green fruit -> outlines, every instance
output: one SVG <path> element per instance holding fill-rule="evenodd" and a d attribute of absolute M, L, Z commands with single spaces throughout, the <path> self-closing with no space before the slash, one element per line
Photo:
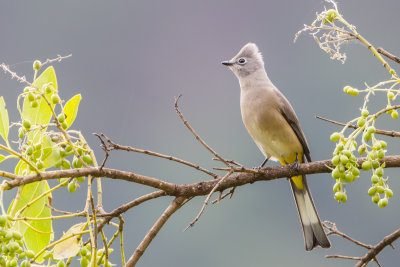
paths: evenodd
<path fill-rule="evenodd" d="M 57 264 L 57 267 L 65 267 L 65 265 L 64 261 L 60 260 Z"/>
<path fill-rule="evenodd" d="M 71 167 L 71 166 L 70 162 L 66 159 L 62 159 L 62 168 L 65 169 L 70 169 Z"/>
<path fill-rule="evenodd" d="M 378 205 L 381 209 L 382 208 L 386 207 L 388 203 L 388 199 L 386 198 L 382 198 L 384 199 L 380 199 L 378 203 Z"/>
<path fill-rule="evenodd" d="M 65 151 L 68 153 L 72 151 L 72 148 L 68 143 L 65 148 Z"/>
<path fill-rule="evenodd" d="M 360 147 L 359 145 L 358 152 L 361 156 L 362 155 L 364 154 L 366 150 L 366 146 L 365 145 L 361 145 Z"/>
<path fill-rule="evenodd" d="M 381 160 L 384 158 L 385 154 L 384 150 L 379 150 L 378 155 L 378 159 Z"/>
<path fill-rule="evenodd" d="M 86 154 L 83 156 L 83 160 L 86 164 L 90 165 L 93 164 L 93 161 L 90 155 Z"/>
<path fill-rule="evenodd" d="M 370 187 L 368 191 L 368 195 L 370 196 L 374 196 L 376 192 L 376 187 Z"/>
<path fill-rule="evenodd" d="M 380 196 L 377 194 L 375 194 L 371 199 L 373 203 L 378 203 L 380 199 Z"/>
<path fill-rule="evenodd" d="M 82 257 L 80 261 L 80 265 L 83 267 L 87 267 L 89 265 L 89 261 L 86 257 Z"/>
<path fill-rule="evenodd" d="M 56 163 L 54 166 L 56 168 L 60 168 L 62 164 L 62 160 L 60 160 L 57 162 Z"/>
<path fill-rule="evenodd" d="M 14 231 L 13 232 L 13 238 L 16 240 L 21 240 L 23 236 L 22 235 L 20 232 Z"/>
<path fill-rule="evenodd" d="M 26 250 L 26 255 L 28 258 L 32 258 L 36 255 L 35 254 L 32 250 L 28 250 L 27 252 Z"/>
<path fill-rule="evenodd" d="M 370 126 L 369 128 L 368 126 L 367 132 L 371 134 L 375 133 L 376 131 L 375 127 L 374 126 Z"/>
<path fill-rule="evenodd" d="M 351 174 L 353 173 L 347 173 L 345 176 L 344 181 L 345 179 L 346 183 L 351 183 L 354 179 L 353 175 Z"/>
<path fill-rule="evenodd" d="M 47 251 L 43 256 L 43 260 L 44 258 L 45 260 L 50 258 L 52 256 L 51 252 Z"/>
<path fill-rule="evenodd" d="M 43 169 L 44 167 L 44 163 L 40 160 L 36 163 L 36 167 L 39 169 Z"/>
<path fill-rule="evenodd" d="M 397 111 L 398 110 L 393 110 L 391 114 L 391 116 L 393 119 L 397 119 L 399 115 Z"/>
<path fill-rule="evenodd" d="M 376 187 L 377 189 L 377 193 L 382 194 L 386 191 L 385 190 L 383 186 L 378 186 Z"/>
<path fill-rule="evenodd" d="M 79 176 L 81 177 L 77 177 L 76 180 L 81 183 L 85 181 L 85 177 L 83 176 Z"/>
<path fill-rule="evenodd" d="M 26 132 L 25 128 L 21 127 L 18 129 L 18 135 L 21 140 L 24 136 Z"/>
<path fill-rule="evenodd" d="M 60 151 L 60 157 L 62 158 L 66 156 L 66 151 L 65 150 L 61 148 Z"/>
<path fill-rule="evenodd" d="M 64 121 L 65 122 L 61 123 L 61 127 L 65 130 L 68 128 L 68 124 Z"/>
<path fill-rule="evenodd" d="M 70 181 L 72 182 L 69 182 L 68 186 L 68 190 L 70 193 L 74 193 L 76 190 L 76 184 L 74 180 Z"/>
<path fill-rule="evenodd" d="M 1 215 L 0 218 L 0 227 L 4 227 L 6 225 L 7 221 L 7 217 L 3 215 Z"/>
<path fill-rule="evenodd" d="M 27 130 L 29 130 L 31 127 L 31 123 L 27 120 L 23 120 L 23 127 Z"/>
<path fill-rule="evenodd" d="M 349 160 L 347 156 L 343 155 L 340 155 L 340 162 L 344 164 L 345 166 L 346 162 L 347 164 Z"/>
<path fill-rule="evenodd" d="M 378 176 L 374 174 L 373 176 L 372 174 L 371 181 L 373 184 L 377 184 L 379 181 L 379 177 Z"/>
<path fill-rule="evenodd" d="M 375 174 L 380 177 L 382 177 L 384 172 L 383 168 L 379 167 L 380 168 L 376 169 Z"/>
<path fill-rule="evenodd" d="M 364 134 L 363 138 L 367 141 L 371 140 L 372 135 L 371 134 L 367 132 L 367 133 Z"/>
<path fill-rule="evenodd" d="M 76 168 L 81 168 L 82 166 L 82 162 L 76 157 L 74 157 L 73 162 L 73 167 Z"/>
<path fill-rule="evenodd" d="M 385 194 L 387 198 L 391 198 L 393 195 L 393 191 L 391 189 L 387 188 L 386 187 Z"/>
<path fill-rule="evenodd" d="M 368 117 L 369 113 L 367 109 L 363 109 L 361 113 L 364 118 Z"/>
<path fill-rule="evenodd" d="M 360 118 L 357 122 L 357 124 L 359 127 L 363 127 L 365 124 L 365 119 L 364 118 Z"/>
<path fill-rule="evenodd" d="M 340 191 L 341 185 L 342 184 L 338 182 L 336 183 L 335 183 L 333 187 L 333 191 L 336 192 Z"/>
<path fill-rule="evenodd" d="M 340 157 L 337 155 L 333 157 L 332 159 L 332 163 L 335 167 L 336 166 L 339 164 Z"/>
<path fill-rule="evenodd" d="M 57 120 L 61 123 L 63 123 L 65 120 L 65 115 L 64 114 L 60 114 L 57 116 Z"/>
<path fill-rule="evenodd" d="M 332 134 L 331 133 L 330 140 L 333 142 L 335 142 L 339 140 L 341 136 L 341 134 L 337 132 L 336 132 Z"/>
<path fill-rule="evenodd" d="M 339 179 L 341 175 L 341 173 L 338 168 L 335 168 L 332 172 L 332 174 L 331 174 L 334 179 Z"/>
<path fill-rule="evenodd" d="M 25 155 L 31 156 L 33 153 L 33 147 L 32 146 L 28 146 L 25 152 L 27 154 Z"/>
<path fill-rule="evenodd" d="M 35 60 L 33 64 L 33 69 L 37 71 L 40 70 L 40 69 L 42 65 L 42 64 L 39 60 Z"/>
<path fill-rule="evenodd" d="M 59 98 L 58 94 L 54 94 L 51 96 L 51 100 L 53 104 L 58 104 L 60 101 L 60 96 Z"/>
<path fill-rule="evenodd" d="M 387 147 L 387 143 L 385 141 L 381 140 L 380 139 L 381 146 L 382 148 L 386 148 Z"/>
<path fill-rule="evenodd" d="M 362 169 L 365 171 L 367 171 L 371 169 L 371 162 L 369 161 L 364 161 L 362 164 Z"/>
<path fill-rule="evenodd" d="M 35 96 L 31 91 L 28 95 L 28 100 L 31 102 L 35 100 Z"/>
<path fill-rule="evenodd" d="M 82 256 L 86 256 L 88 251 L 87 250 L 87 249 L 83 247 L 82 249 L 81 247 L 80 254 Z"/>
<path fill-rule="evenodd" d="M 27 93 L 30 91 L 30 86 L 29 88 L 28 86 L 24 88 L 24 92 Z"/>
<path fill-rule="evenodd" d="M 344 194 L 344 193 L 340 191 L 339 191 L 335 193 L 334 198 L 336 200 L 340 202 L 340 200 L 341 202 Z"/>
<path fill-rule="evenodd" d="M 336 20 L 337 19 L 335 19 L 338 15 L 337 11 L 333 9 L 329 9 L 331 10 L 326 11 L 326 15 L 324 19 L 324 23 L 327 24 L 331 23 Z M 344 88 L 348 87 L 352 88 L 349 86 L 347 86 Z"/>
<path fill-rule="evenodd" d="M 45 93 L 48 94 L 50 94 L 52 91 L 51 87 L 49 86 L 48 85 L 45 89 Z"/>
<path fill-rule="evenodd" d="M 347 92 L 349 95 L 356 96 L 359 94 L 359 90 L 354 88 L 351 89 L 347 91 L 349 92 Z"/>
<path fill-rule="evenodd" d="M 60 184 L 65 182 L 69 179 L 67 178 L 61 178 L 58 180 Z M 62 185 L 65 187 L 68 185 L 66 184 Z"/>
<path fill-rule="evenodd" d="M 8 262 L 8 266 L 12 267 L 16 267 L 17 265 L 17 260 L 16 259 L 12 259 L 12 260 Z"/>
<path fill-rule="evenodd" d="M 374 160 L 372 162 L 372 167 L 375 169 L 379 168 L 379 166 L 380 166 L 378 161 Z"/>

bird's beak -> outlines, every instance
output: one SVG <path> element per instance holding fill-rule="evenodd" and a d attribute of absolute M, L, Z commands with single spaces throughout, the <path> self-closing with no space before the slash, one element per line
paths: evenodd
<path fill-rule="evenodd" d="M 235 63 L 228 61 L 224 61 L 220 63 L 224 64 L 223 65 L 227 66 L 231 66 Z"/>

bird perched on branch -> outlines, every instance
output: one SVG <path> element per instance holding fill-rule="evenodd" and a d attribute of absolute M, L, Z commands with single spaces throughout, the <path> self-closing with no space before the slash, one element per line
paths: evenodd
<path fill-rule="evenodd" d="M 248 43 L 231 60 L 222 62 L 222 64 L 229 67 L 239 80 L 241 90 L 240 101 L 242 119 L 249 133 L 258 147 L 266 158 L 261 167 L 270 159 L 279 161 L 283 165 L 303 163 L 305 159 L 311 163 L 310 153 L 307 142 L 296 115 L 291 105 L 284 95 L 273 85 L 266 73 L 262 56 L 257 46 L 253 43 Z M 300 218 L 303 230 L 306 250 L 309 251 L 318 245 L 324 248 L 330 248 L 330 243 L 322 226 L 310 193 L 307 183 L 305 175 L 290 177 L 290 182 Z"/>

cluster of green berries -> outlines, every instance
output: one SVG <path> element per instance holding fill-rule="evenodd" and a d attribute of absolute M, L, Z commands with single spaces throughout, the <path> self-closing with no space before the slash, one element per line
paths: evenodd
<path fill-rule="evenodd" d="M 55 260 L 53 257 L 53 252 L 49 251 L 48 251 L 43 255 L 43 259 L 45 260 L 49 260 L 49 267 L 50 265 L 50 261 L 54 261 L 58 263 L 56 265 L 52 265 L 50 266 L 64 267 L 66 266 L 65 262 L 62 260 Z"/>
<path fill-rule="evenodd" d="M 23 149 L 25 156 L 25 158 L 33 165 L 29 165 L 29 169 L 25 169 L 22 174 L 24 175 L 28 175 L 30 170 L 31 171 L 35 171 L 34 170 L 32 166 L 36 166 L 37 170 L 44 170 L 44 163 L 42 159 L 43 157 L 43 146 L 41 142 L 38 142 L 34 144 L 29 140 L 23 145 Z"/>
<path fill-rule="evenodd" d="M 336 19 L 338 15 L 337 11 L 333 9 L 330 9 L 326 11 L 325 14 L 324 22 L 325 24 L 329 24 L 336 20 Z"/>
<path fill-rule="evenodd" d="M 350 86 L 345 86 L 343 89 L 344 92 L 348 94 L 353 96 L 357 96 L 359 94 L 359 90 Z"/>
<path fill-rule="evenodd" d="M 388 105 L 385 107 L 388 109 L 387 114 L 389 114 L 393 119 L 397 119 L 399 115 L 397 110 L 393 109 L 389 109 L 392 107 L 391 102 L 395 96 L 395 95 L 392 91 L 388 91 L 387 94 L 388 101 Z"/>
<path fill-rule="evenodd" d="M 336 132 L 331 135 L 331 140 L 334 142 L 338 142 L 335 149 L 333 153 L 332 163 L 335 167 L 332 171 L 332 176 L 336 181 L 333 190 L 335 194 L 334 197 L 338 202 L 343 202 L 343 203 L 347 201 L 347 197 L 344 185 L 344 183 L 350 183 L 356 180 L 360 173 L 357 162 L 356 158 L 353 153 L 353 152 L 357 146 L 355 139 L 350 139 L 344 138 L 342 134 Z"/>
<path fill-rule="evenodd" d="M 31 267 L 30 259 L 34 258 L 35 255 L 33 251 L 24 249 L 23 237 L 20 232 L 11 230 L 9 220 L 6 215 L 1 215 L 0 218 L 0 267 L 14 267 L 18 266 L 18 261 L 22 260 L 19 266 L 24 267 Z"/>
<path fill-rule="evenodd" d="M 84 247 L 82 247 L 79 253 L 77 254 L 81 256 L 80 263 L 80 265 L 83 267 L 88 267 L 91 259 L 92 254 L 91 256 L 90 244 L 89 244 Z M 105 253 L 104 249 L 98 249 L 96 257 L 97 265 L 107 267 L 112 267 L 112 265 L 110 261 L 105 262 Z M 112 248 L 108 248 L 108 254 L 110 254 L 113 250 Z"/>
<path fill-rule="evenodd" d="M 73 156 L 72 165 L 73 168 L 82 168 L 83 166 L 82 160 L 88 165 L 92 165 L 93 163 L 92 157 L 82 149 L 80 144 L 78 142 L 73 145 L 76 145 L 76 149 L 80 157 L 80 159 L 75 155 Z M 71 168 L 71 162 L 66 158 L 74 153 L 72 147 L 68 144 L 61 146 L 60 151 L 60 160 L 55 165 L 56 168 L 69 169 Z M 61 183 L 65 183 L 70 193 L 74 193 L 79 186 L 77 182 L 81 183 L 85 181 L 85 176 L 74 178 L 69 181 L 67 185 L 65 182 L 70 178 L 60 178 L 59 181 Z"/>

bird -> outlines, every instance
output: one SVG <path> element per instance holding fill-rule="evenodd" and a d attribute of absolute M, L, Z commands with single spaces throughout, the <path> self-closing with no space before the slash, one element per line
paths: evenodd
<path fill-rule="evenodd" d="M 242 120 L 248 132 L 262 153 L 266 157 L 260 168 L 264 166 L 269 159 L 278 161 L 283 165 L 295 164 L 298 168 L 298 163 L 303 163 L 305 159 L 311 163 L 310 149 L 296 114 L 290 103 L 287 99 L 274 85 L 269 78 L 266 72 L 262 55 L 255 43 L 246 43 L 231 60 L 221 62 L 229 68 L 239 80 L 240 88 L 240 103 Z M 306 252 L 318 246 L 328 249 L 331 245 L 323 228 L 308 187 L 305 175 L 297 175 L 289 178 L 290 183 L 300 219 L 302 227 Z"/>

